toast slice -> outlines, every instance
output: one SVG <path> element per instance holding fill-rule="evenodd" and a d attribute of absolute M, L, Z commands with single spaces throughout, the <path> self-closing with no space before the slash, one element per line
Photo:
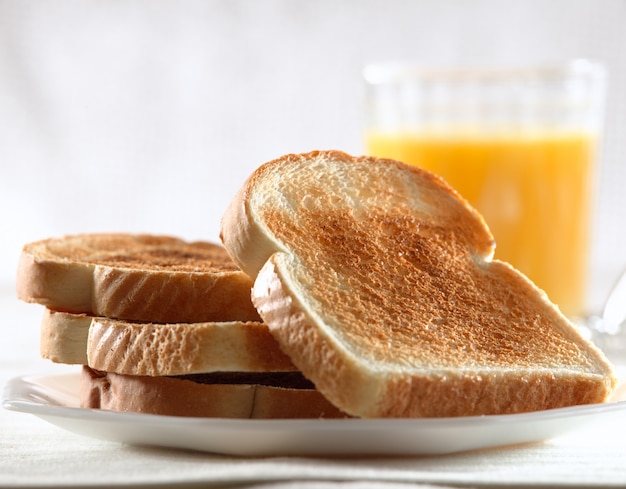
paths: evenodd
<path fill-rule="evenodd" d="M 33 242 L 24 246 L 19 260 L 17 276 L 17 295 L 21 300 L 42 304 L 54 309 L 112 318 L 163 323 L 189 323 L 209 321 L 256 321 L 260 319 L 250 300 L 251 279 L 237 268 L 220 244 L 201 242 L 189 243 L 173 237 L 129 234 L 82 234 Z"/>
<path fill-rule="evenodd" d="M 97 370 L 136 376 L 171 376 L 215 372 L 293 372 L 297 369 L 280 349 L 264 323 L 256 322 L 228 322 L 169 324 L 139 323 L 55 311 L 46 309 L 42 318 L 40 348 L 41 356 L 56 363 L 87 365 Z"/>
<path fill-rule="evenodd" d="M 337 151 L 318 151 L 306 154 L 288 155 L 261 166 L 251 175 L 230 204 L 223 217 L 220 238 L 236 264 L 255 280 L 252 295 L 255 306 L 283 351 L 324 396 L 345 413 L 360 417 L 432 417 L 515 413 L 607 401 L 617 382 L 604 355 L 583 337 L 536 286 L 508 264 L 493 259 L 494 240 L 481 216 L 455 191 L 435 175 L 395 161 L 366 157 L 353 157 Z"/>
<path fill-rule="evenodd" d="M 100 372 L 83 366 L 81 377 L 81 392 L 80 399 L 81 407 L 172 416 L 269 419 L 284 418 L 343 418 L 348 416 L 340 411 L 330 403 L 317 391 L 310 387 L 292 387 L 280 382 L 274 383 L 237 384 L 216 382 L 209 379 L 201 381 L 184 377 L 146 377 Z"/>

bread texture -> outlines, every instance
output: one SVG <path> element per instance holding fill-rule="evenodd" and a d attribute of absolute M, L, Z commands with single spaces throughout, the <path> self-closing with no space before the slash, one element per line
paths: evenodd
<path fill-rule="evenodd" d="M 40 330 L 40 354 L 42 358 L 47 359 L 55 363 L 82 365 L 88 364 L 87 351 L 88 338 L 92 317 L 85 314 L 73 314 L 54 311 L 46 308 L 42 318 Z"/>
<path fill-rule="evenodd" d="M 284 418 L 342 418 L 347 416 L 331 404 L 318 392 L 313 389 L 302 389 L 256 384 L 240 384 L 200 383 L 183 378 L 130 376 L 104 372 L 100 372 L 83 366 L 81 377 L 81 407 L 172 416 L 269 419 Z"/>
<path fill-rule="evenodd" d="M 143 376 L 171 376 L 215 372 L 291 372 L 296 370 L 289 358 L 282 352 L 264 323 L 256 322 L 177 323 L 171 324 L 138 323 L 55 311 L 46 309 L 42 318 L 40 347 L 42 357 L 57 363 L 87 365 L 98 370 L 128 375 Z"/>
<path fill-rule="evenodd" d="M 30 243 L 24 246 L 19 260 L 17 276 L 17 295 L 21 300 L 42 304 L 54 309 L 112 318 L 163 323 L 172 322 L 178 323 L 212 321 L 256 321 L 260 319 L 250 300 L 251 279 L 233 263 L 221 245 L 207 242 L 187 242 L 173 237 L 135 234 L 80 234 Z"/>
<path fill-rule="evenodd" d="M 604 355 L 582 336 L 538 288 L 510 265 L 493 259 L 495 241 L 482 217 L 451 187 L 431 173 L 395 161 L 368 157 L 353 157 L 338 151 L 320 151 L 286 156 L 262 165 L 252 174 L 234 198 L 223 217 L 220 238 L 235 263 L 255 280 L 251 299 L 283 351 L 327 399 L 344 412 L 357 417 L 433 417 L 515 413 L 607 401 L 617 382 Z"/>

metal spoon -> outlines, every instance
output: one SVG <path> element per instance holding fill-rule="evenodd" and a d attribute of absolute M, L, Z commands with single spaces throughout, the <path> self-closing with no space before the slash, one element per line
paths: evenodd
<path fill-rule="evenodd" d="M 612 289 L 607 299 L 601 316 L 589 318 L 584 329 L 587 329 L 591 340 L 601 349 L 610 360 L 616 364 L 626 364 L 626 271 L 624 271 Z"/>

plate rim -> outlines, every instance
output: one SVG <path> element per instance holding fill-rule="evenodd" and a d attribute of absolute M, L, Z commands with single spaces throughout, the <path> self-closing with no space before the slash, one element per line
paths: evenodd
<path fill-rule="evenodd" d="M 4 387 L 2 405 L 7 409 L 32 414 L 62 429 L 81 436 L 134 446 L 152 446 L 234 456 L 432 456 L 540 442 L 565 434 L 612 412 L 617 413 L 626 409 L 626 401 L 568 407 L 527 413 L 447 418 L 325 419 L 258 419 L 185 417 L 121 412 L 77 407 L 79 372 L 61 374 L 25 375 L 13 378 Z"/>

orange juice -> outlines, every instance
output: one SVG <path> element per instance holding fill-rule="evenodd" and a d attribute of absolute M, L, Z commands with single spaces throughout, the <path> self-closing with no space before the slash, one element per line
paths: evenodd
<path fill-rule="evenodd" d="M 583 314 L 589 246 L 591 191 L 595 138 L 585 134 L 546 134 L 541 136 L 489 137 L 422 136 L 418 134 L 394 134 L 371 131 L 367 136 L 367 149 L 370 154 L 395 159 L 427 169 L 441 176 L 473 205 L 484 217 L 496 240 L 495 258 L 509 262 L 524 273 L 544 291 L 569 317 Z"/>

